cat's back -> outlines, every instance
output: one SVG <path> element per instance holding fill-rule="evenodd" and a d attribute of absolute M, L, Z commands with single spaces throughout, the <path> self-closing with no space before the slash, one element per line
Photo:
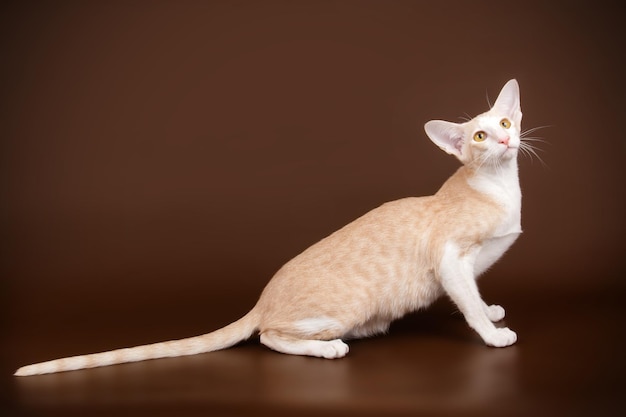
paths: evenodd
<path fill-rule="evenodd" d="M 387 202 L 373 209 L 335 232 L 318 243 L 332 243 L 343 245 L 349 242 L 364 241 L 371 241 L 382 238 L 391 238 L 399 233 L 412 230 L 422 222 L 428 223 L 428 218 L 432 207 L 436 200 L 434 196 L 423 196 L 421 197 L 409 197 Z"/>
<path fill-rule="evenodd" d="M 280 272 L 285 272 L 296 269 L 300 272 L 304 269 L 334 268 L 353 259 L 370 259 L 390 256 L 398 251 L 405 253 L 411 252 L 418 239 L 420 234 L 424 234 L 431 223 L 431 209 L 436 200 L 434 196 L 409 197 L 387 202 L 361 216 L 308 248 L 285 265 Z"/>

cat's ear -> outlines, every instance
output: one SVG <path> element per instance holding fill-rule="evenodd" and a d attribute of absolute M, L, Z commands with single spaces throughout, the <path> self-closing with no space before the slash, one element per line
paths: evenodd
<path fill-rule="evenodd" d="M 460 124 L 439 120 L 431 120 L 425 124 L 424 128 L 430 140 L 447 153 L 453 155 L 462 160 L 462 151 L 464 140 L 464 130 Z"/>
<path fill-rule="evenodd" d="M 520 104 L 520 97 L 519 86 L 516 80 L 512 79 L 506 83 L 500 92 L 492 109 L 498 112 L 506 115 L 519 125 L 521 123 L 522 115 Z"/>

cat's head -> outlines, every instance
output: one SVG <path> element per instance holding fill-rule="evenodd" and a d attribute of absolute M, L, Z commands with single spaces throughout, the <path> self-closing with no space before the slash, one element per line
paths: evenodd
<path fill-rule="evenodd" d="M 504 161 L 515 159 L 520 147 L 520 138 L 522 113 L 520 107 L 519 86 L 516 80 L 512 79 L 506 83 L 500 92 L 496 101 L 490 110 L 464 123 L 455 123 L 439 120 L 433 120 L 425 123 L 425 130 L 430 139 L 444 151 L 455 156 L 464 164 L 468 165 L 475 164 L 479 166 L 488 165 L 499 165 Z"/>

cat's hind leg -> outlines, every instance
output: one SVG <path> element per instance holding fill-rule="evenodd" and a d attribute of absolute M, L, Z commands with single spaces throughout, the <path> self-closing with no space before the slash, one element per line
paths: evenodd
<path fill-rule="evenodd" d="M 328 359 L 332 359 L 344 357 L 349 352 L 349 346 L 339 339 L 329 340 L 315 340 L 303 339 L 287 335 L 277 331 L 267 330 L 261 334 L 260 339 L 261 343 L 273 350 L 283 353 L 297 355 L 301 355 L 319 357 Z"/>

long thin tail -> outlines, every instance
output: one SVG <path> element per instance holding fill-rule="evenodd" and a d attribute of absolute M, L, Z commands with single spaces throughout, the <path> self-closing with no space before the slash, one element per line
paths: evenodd
<path fill-rule="evenodd" d="M 188 338 L 108 351 L 104 352 L 70 357 L 43 362 L 21 367 L 15 372 L 14 376 L 26 376 L 82 369 L 161 358 L 191 355 L 224 349 L 232 346 L 241 341 L 248 339 L 257 329 L 259 325 L 259 318 L 255 308 L 242 318 L 216 331 L 202 335 Z"/>

